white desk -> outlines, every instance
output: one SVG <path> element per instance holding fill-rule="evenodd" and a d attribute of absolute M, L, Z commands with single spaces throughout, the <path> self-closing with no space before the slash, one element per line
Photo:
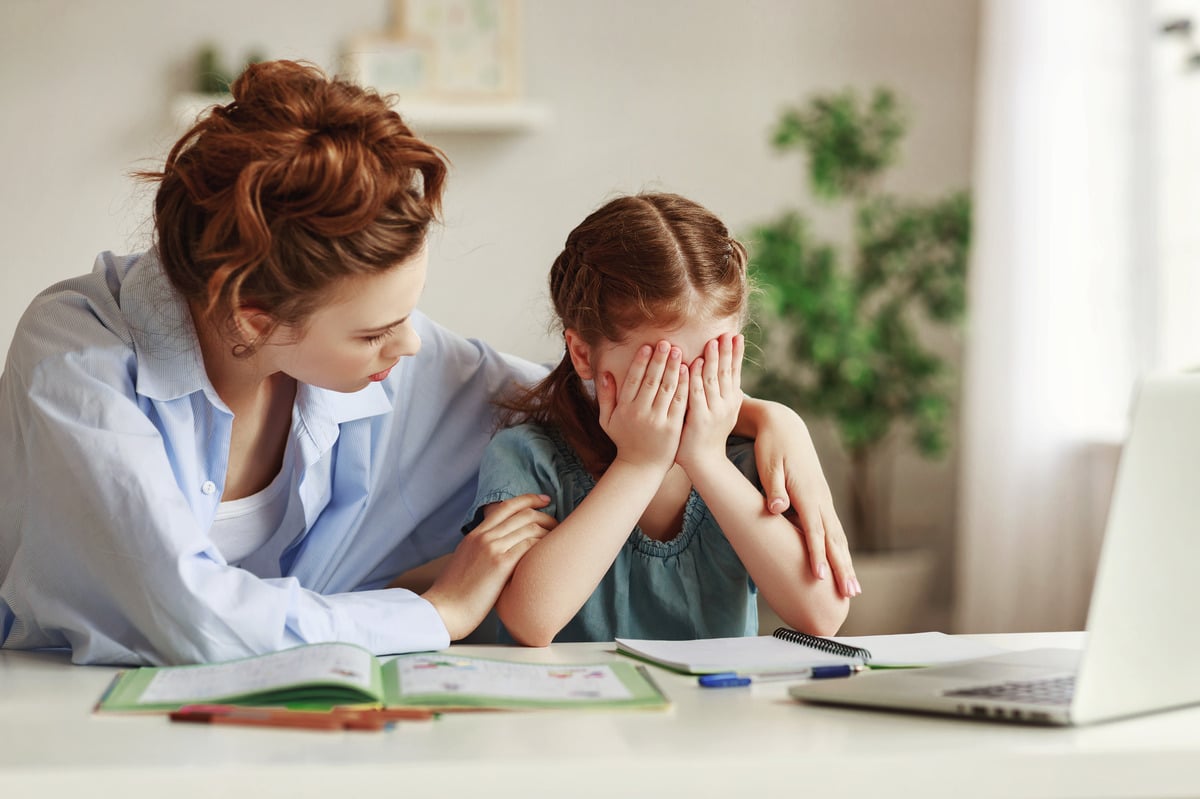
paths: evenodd
<path fill-rule="evenodd" d="M 802 705 L 786 699 L 786 683 L 766 683 L 746 689 L 700 689 L 693 678 L 651 669 L 675 705 L 668 711 L 534 712 L 447 715 L 431 723 L 406 723 L 388 732 L 325 732 L 173 724 L 163 717 L 96 717 L 90 709 L 115 672 L 112 668 L 74 666 L 58 655 L 0 651 L 0 797 L 200 796 L 319 797 L 341 799 L 384 791 L 400 797 L 479 796 L 619 797 L 645 795 L 667 799 L 718 796 L 900 797 L 917 796 L 1060 796 L 1123 797 L 1200 795 L 1200 707 L 1077 729 L 1050 729 Z M 572 644 L 540 650 L 463 646 L 456 651 L 528 661 L 588 662 L 618 657 L 610 644 Z M 1077 633 L 977 637 L 1010 648 L 1078 643 Z"/>

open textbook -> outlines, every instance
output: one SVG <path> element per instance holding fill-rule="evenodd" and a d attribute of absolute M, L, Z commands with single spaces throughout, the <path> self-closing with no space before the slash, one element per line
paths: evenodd
<path fill-rule="evenodd" d="M 436 652 L 403 655 L 384 660 L 353 644 L 321 642 L 260 656 L 213 664 L 139 668 L 120 672 L 99 702 L 97 712 L 162 712 L 199 704 L 216 704 L 324 709 L 342 706 L 407 707 L 439 709 L 630 708 L 666 707 L 669 703 L 645 671 L 627 662 L 588 664 L 521 663 Z"/>
<path fill-rule="evenodd" d="M 1004 651 L 990 645 L 937 632 L 928 632 L 886 635 L 817 637 L 780 627 L 771 635 L 672 641 L 616 638 L 618 651 L 679 672 L 694 674 L 729 672 L 766 674 L 787 672 L 819 666 L 848 664 L 879 668 L 913 667 L 949 663 L 997 654 Z"/>

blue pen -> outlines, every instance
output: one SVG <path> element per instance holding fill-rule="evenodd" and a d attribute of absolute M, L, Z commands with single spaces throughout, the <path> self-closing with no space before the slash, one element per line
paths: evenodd
<path fill-rule="evenodd" d="M 737 687 L 750 685 L 752 680 L 748 677 L 742 677 L 733 672 L 724 672 L 722 673 L 707 674 L 699 676 L 698 681 L 700 686 L 709 688 L 730 687 Z"/>
<path fill-rule="evenodd" d="M 812 668 L 782 673 L 764 673 L 751 676 L 741 675 L 735 672 L 725 672 L 703 675 L 698 678 L 699 684 L 704 687 L 737 687 L 750 685 L 754 682 L 812 679 L 824 679 L 848 677 L 862 670 L 862 665 L 846 664 L 837 665 L 816 666 Z"/>

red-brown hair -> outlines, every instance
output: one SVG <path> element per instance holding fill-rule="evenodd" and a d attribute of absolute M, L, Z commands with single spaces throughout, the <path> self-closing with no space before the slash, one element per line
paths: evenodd
<path fill-rule="evenodd" d="M 568 235 L 564 249 L 553 264 L 549 279 L 550 294 L 560 327 L 575 329 L 591 347 L 605 341 L 622 343 L 628 333 L 645 324 L 671 328 L 694 316 L 746 319 L 749 289 L 746 250 L 713 213 L 696 203 L 673 193 L 646 193 L 616 198 L 592 213 Z M 601 473 L 615 458 L 615 445 L 599 425 L 597 403 L 576 373 L 568 353 L 542 382 L 503 404 L 505 424 L 532 422 L 558 429 L 592 472 Z"/>
<path fill-rule="evenodd" d="M 342 278 L 379 273 L 394 267 L 421 251 L 429 224 L 438 217 L 447 167 L 443 153 L 418 138 L 379 94 L 345 81 L 329 78 L 315 66 L 289 61 L 253 64 L 232 84 L 232 103 L 212 108 L 173 147 L 161 172 L 141 172 L 141 177 L 159 182 L 155 204 L 155 234 L 163 268 L 176 289 L 211 322 L 229 331 L 235 309 L 249 304 L 267 313 L 275 324 L 301 326 Z M 254 351 L 252 343 L 234 349 L 242 355 Z"/>

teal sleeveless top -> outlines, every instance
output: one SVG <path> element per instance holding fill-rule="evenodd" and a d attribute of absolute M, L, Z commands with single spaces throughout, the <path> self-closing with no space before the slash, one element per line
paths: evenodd
<path fill-rule="evenodd" d="M 555 642 L 610 641 L 617 637 L 681 640 L 685 639 L 757 635 L 758 629 L 756 590 L 742 563 L 694 488 L 686 502 L 681 531 L 669 542 L 651 539 L 635 526 L 603 579 L 578 613 L 555 638 Z M 527 493 L 547 494 L 552 501 L 543 511 L 561 521 L 577 507 L 596 484 L 577 455 L 555 430 L 528 423 L 497 432 L 484 454 L 476 497 L 464 532 L 470 531 L 483 519 L 483 506 Z M 759 486 L 751 442 L 730 438 L 726 454 L 755 485 Z M 501 626 L 496 636 L 505 643 L 513 640 Z"/>

